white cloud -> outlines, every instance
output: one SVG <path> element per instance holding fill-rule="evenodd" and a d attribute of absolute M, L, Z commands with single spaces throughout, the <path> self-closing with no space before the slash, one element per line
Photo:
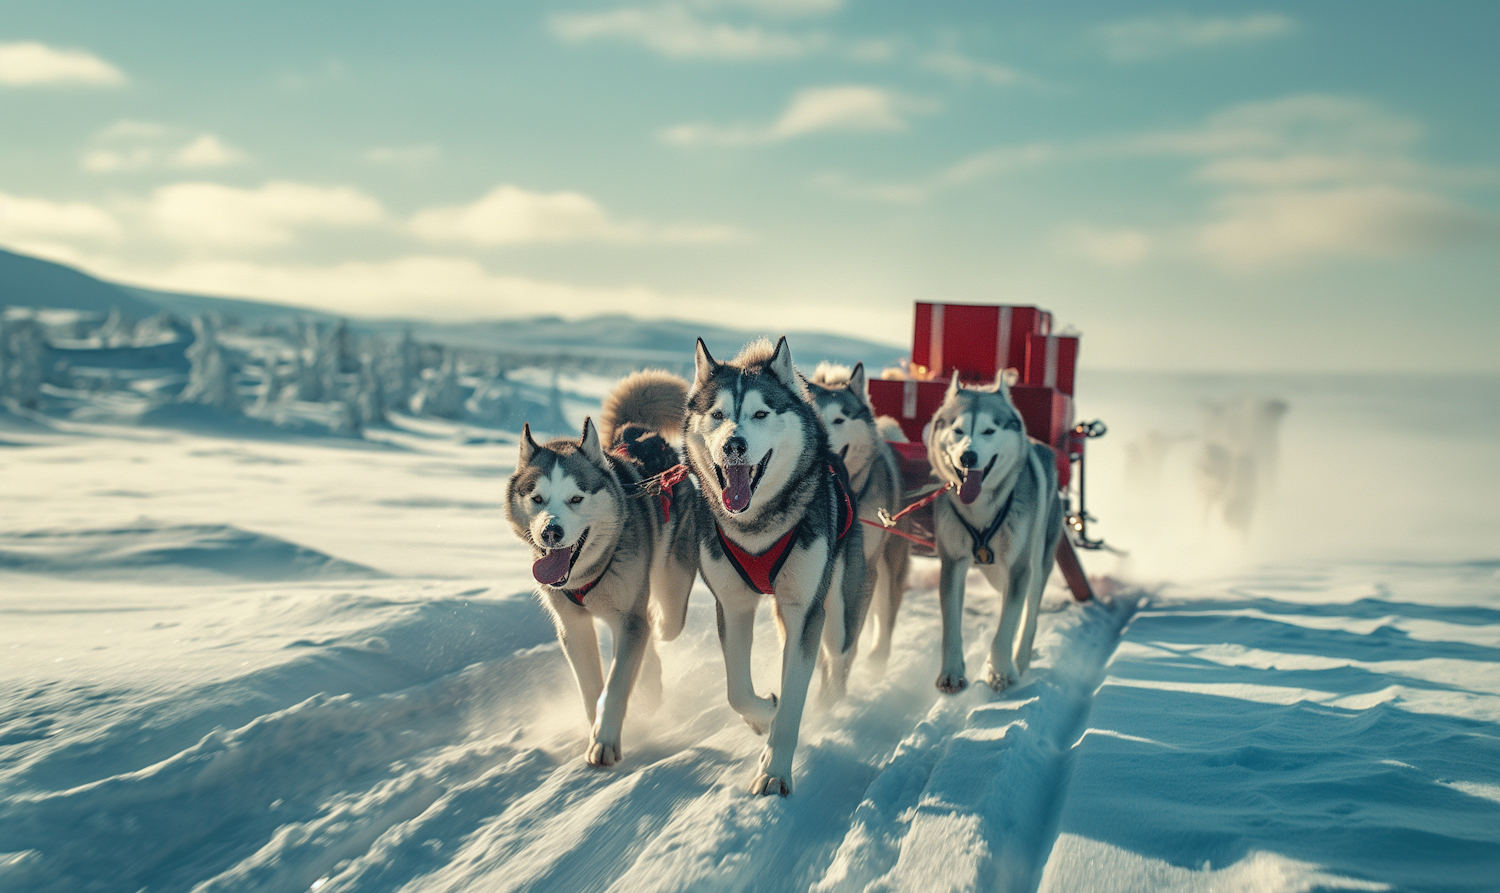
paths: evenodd
<path fill-rule="evenodd" d="M 237 150 L 227 146 L 212 134 L 201 134 L 169 156 L 169 162 L 173 167 L 190 168 L 215 167 L 235 164 L 245 160 L 244 155 Z"/>
<path fill-rule="evenodd" d="M 676 145 L 743 145 L 779 142 L 818 132 L 887 132 L 903 130 L 907 127 L 901 111 L 919 108 L 918 103 L 903 99 L 888 91 L 866 86 L 847 85 L 803 90 L 794 96 L 777 120 L 766 126 L 682 125 L 668 129 L 661 134 L 663 140 Z"/>
<path fill-rule="evenodd" d="M 946 50 L 927 55 L 920 61 L 924 68 L 946 75 L 959 82 L 965 83 L 978 81 L 996 86 L 1006 86 L 1017 83 L 1022 79 L 1021 75 L 1009 67 L 971 58 L 950 50 Z"/>
<path fill-rule="evenodd" d="M 406 315 L 438 320 L 493 318 L 536 313 L 538 307 L 567 308 L 573 317 L 606 312 L 664 313 L 693 306 L 689 299 L 665 295 L 642 286 L 592 287 L 494 274 L 472 259 L 428 255 L 415 255 L 374 262 L 352 262 L 324 265 L 274 265 L 243 261 L 201 261 L 154 267 L 99 258 L 89 265 L 92 272 L 112 279 L 164 290 L 278 300 L 344 314 L 371 316 Z"/>
<path fill-rule="evenodd" d="M 227 166 L 246 162 L 248 158 L 243 152 L 226 144 L 216 134 L 204 133 L 189 137 L 186 130 L 148 122 L 126 120 L 118 122 L 95 135 L 92 146 L 81 158 L 84 170 L 97 173 L 109 173 L 155 169 L 199 169 Z"/>
<path fill-rule="evenodd" d="M 712 10 L 737 9 L 768 15 L 786 17 L 804 17 L 828 15 L 842 8 L 844 0 L 694 0 L 694 5 L 700 8 Z"/>
<path fill-rule="evenodd" d="M 155 233 L 181 246 L 206 246 L 222 250 L 243 250 L 288 243 L 294 240 L 297 230 L 308 227 L 368 226 L 384 222 L 385 214 L 377 200 L 349 187 L 323 187 L 287 182 L 270 182 L 255 190 L 200 182 L 175 184 L 156 189 L 138 211 Z"/>
<path fill-rule="evenodd" d="M 1229 267 L 1244 269 L 1280 266 L 1321 257 L 1347 257 L 1360 258 L 1413 254 L 1493 238 L 1500 230 L 1494 218 L 1436 194 L 1387 186 L 1375 185 L 1313 190 L 1278 190 L 1263 193 L 1227 196 L 1217 203 L 1218 219 L 1200 227 L 1194 237 L 1195 247 L 1212 260 Z"/>
<path fill-rule="evenodd" d="M 970 156 L 931 176 L 903 183 L 858 183 L 841 174 L 827 172 L 814 180 L 815 184 L 834 194 L 856 199 L 895 203 L 916 203 L 928 200 L 941 193 L 991 177 L 1045 164 L 1066 156 L 1065 150 L 1050 144 L 1035 143 L 1026 145 L 993 149 Z"/>
<path fill-rule="evenodd" d="M 14 245 L 25 240 L 76 240 L 91 240 L 114 239 L 122 233 L 122 226 L 115 216 L 99 206 L 83 202 L 57 202 L 46 199 L 14 196 L 0 193 L 0 239 Z"/>
<path fill-rule="evenodd" d="M 549 19 L 554 35 L 570 43 L 582 43 L 600 40 L 613 40 L 637 44 L 667 57 L 685 59 L 745 60 L 800 57 L 820 48 L 827 42 L 818 34 L 791 34 L 769 30 L 757 24 L 708 21 L 685 6 L 668 4 L 648 7 L 625 7 L 598 13 L 558 14 Z"/>
<path fill-rule="evenodd" d="M 1275 13 L 1260 13 L 1233 18 L 1221 17 L 1208 18 L 1179 15 L 1135 19 L 1103 26 L 1096 31 L 1096 36 L 1102 43 L 1108 56 L 1118 61 L 1133 61 L 1167 56 L 1186 50 L 1198 50 L 1230 44 L 1242 44 L 1287 35 L 1296 30 L 1297 22 L 1286 15 Z"/>
<path fill-rule="evenodd" d="M 725 227 L 664 227 L 644 223 L 613 220 L 597 202 L 584 194 L 568 191 L 549 193 L 531 192 L 512 185 L 501 185 L 470 205 L 433 208 L 415 214 L 408 227 L 417 236 L 428 241 L 494 245 L 596 241 L 651 241 L 684 242 L 726 241 L 738 238 L 737 232 Z"/>
<path fill-rule="evenodd" d="M 1151 235 L 1139 229 L 1117 229 L 1107 230 L 1089 226 L 1081 225 L 1066 228 L 1055 234 L 1054 241 L 1063 253 L 1084 258 L 1099 265 L 1113 267 L 1124 267 L 1135 266 L 1150 257 L 1154 248 L 1154 240 Z"/>
<path fill-rule="evenodd" d="M 83 50 L 54 48 L 38 42 L 0 43 L 0 85 L 17 87 L 51 85 L 76 85 L 109 87 L 123 85 L 126 81 L 124 74 L 115 66 Z"/>

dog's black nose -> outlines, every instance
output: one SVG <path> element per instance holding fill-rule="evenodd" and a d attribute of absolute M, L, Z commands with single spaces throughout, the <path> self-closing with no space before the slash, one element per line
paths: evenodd
<path fill-rule="evenodd" d="M 977 464 L 978 458 L 976 451 L 969 450 L 964 452 L 959 459 L 965 468 L 972 468 Z"/>
<path fill-rule="evenodd" d="M 550 549 L 558 546 L 562 539 L 564 534 L 564 529 L 559 525 L 554 523 L 548 525 L 542 530 L 541 535 L 542 545 Z"/>
<path fill-rule="evenodd" d="M 748 444 L 744 437 L 736 435 L 727 439 L 723 449 L 724 454 L 727 459 L 738 460 L 744 460 L 748 449 Z"/>

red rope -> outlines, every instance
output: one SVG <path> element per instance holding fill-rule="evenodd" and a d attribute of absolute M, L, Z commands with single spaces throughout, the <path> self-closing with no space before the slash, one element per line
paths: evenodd
<path fill-rule="evenodd" d="M 861 522 L 889 533 L 892 533 L 929 548 L 935 550 L 936 546 L 934 542 L 913 535 L 892 527 L 886 527 L 883 523 L 861 518 Z"/>
<path fill-rule="evenodd" d="M 935 490 L 927 496 L 908 506 L 892 517 L 882 509 L 878 510 L 879 522 L 860 518 L 861 522 L 897 535 L 934 550 L 936 549 L 935 543 L 897 529 L 895 525 L 906 515 L 933 502 L 954 485 L 949 484 Z"/>

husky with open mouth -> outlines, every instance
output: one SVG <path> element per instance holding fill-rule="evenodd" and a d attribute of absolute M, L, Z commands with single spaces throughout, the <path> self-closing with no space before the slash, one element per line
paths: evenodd
<path fill-rule="evenodd" d="M 679 465 L 676 451 L 666 439 L 681 432 L 688 383 L 665 372 L 645 371 L 624 378 L 605 401 L 598 430 L 586 419 L 579 439 L 558 438 L 538 446 L 527 426 L 523 428 L 519 461 L 507 487 L 507 517 L 517 536 L 532 547 L 538 596 L 550 612 L 565 656 L 573 670 L 592 729 L 584 760 L 594 766 L 612 766 L 621 760 L 621 731 L 629 697 L 638 680 L 644 697 L 660 702 L 661 668 L 652 639 L 653 628 L 663 641 L 673 640 L 684 626 L 688 597 L 697 571 L 700 509 L 691 483 L 669 471 Z M 602 619 L 612 634 L 614 657 L 606 680 L 593 620 Z"/>
<path fill-rule="evenodd" d="M 860 520 L 869 522 L 863 530 L 863 549 L 871 613 L 876 624 L 874 642 L 869 658 L 880 668 L 888 662 L 895 619 L 905 590 L 910 554 L 910 541 L 879 526 L 879 511 L 895 515 L 901 507 L 902 481 L 896 455 L 879 429 L 869 396 L 865 372 L 862 362 L 852 368 L 821 362 L 807 384 L 828 433 L 831 449 L 845 461 Z"/>
<path fill-rule="evenodd" d="M 960 387 L 956 373 L 932 421 L 928 441 L 928 457 L 935 474 L 951 487 L 934 505 L 935 538 L 940 561 L 939 599 L 942 622 L 941 669 L 936 684 L 941 691 L 952 694 L 967 687 L 962 631 L 966 575 L 975 565 L 1002 597 L 999 623 L 984 672 L 984 681 L 997 691 L 1016 683 L 1029 666 L 1040 600 L 1055 557 L 1064 518 L 1053 451 L 1046 445 L 1028 438 L 1022 419 L 1011 400 L 1006 370 L 992 384 L 978 389 Z"/>
<path fill-rule="evenodd" d="M 790 795 L 793 758 L 810 681 L 822 640 L 828 671 L 842 683 L 867 606 L 862 540 L 842 462 L 829 449 L 827 436 L 783 338 L 774 347 L 766 340 L 750 344 L 729 363 L 716 362 L 700 339 L 696 351 L 696 376 L 688 397 L 683 447 L 708 512 L 701 535 L 701 574 L 715 596 L 730 704 L 757 733 L 769 733 L 751 793 Z M 763 596 L 771 596 L 781 642 L 780 695 L 756 695 L 750 673 L 754 619 Z"/>

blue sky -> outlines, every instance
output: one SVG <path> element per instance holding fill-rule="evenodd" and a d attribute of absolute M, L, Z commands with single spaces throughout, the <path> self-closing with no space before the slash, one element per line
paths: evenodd
<path fill-rule="evenodd" d="M 1108 368 L 1500 371 L 1500 119 L 1499 4 L 1073 5 L 835 0 L 690 0 L 477 4 L 97 2 L 10 2 L 0 18 L 0 245 L 75 264 L 100 276 L 151 287 L 278 300 L 356 315 L 415 315 L 446 319 L 624 311 L 753 328 L 829 328 L 895 343 L 907 341 L 914 299 L 1038 303 L 1084 333 L 1084 364 Z"/>

